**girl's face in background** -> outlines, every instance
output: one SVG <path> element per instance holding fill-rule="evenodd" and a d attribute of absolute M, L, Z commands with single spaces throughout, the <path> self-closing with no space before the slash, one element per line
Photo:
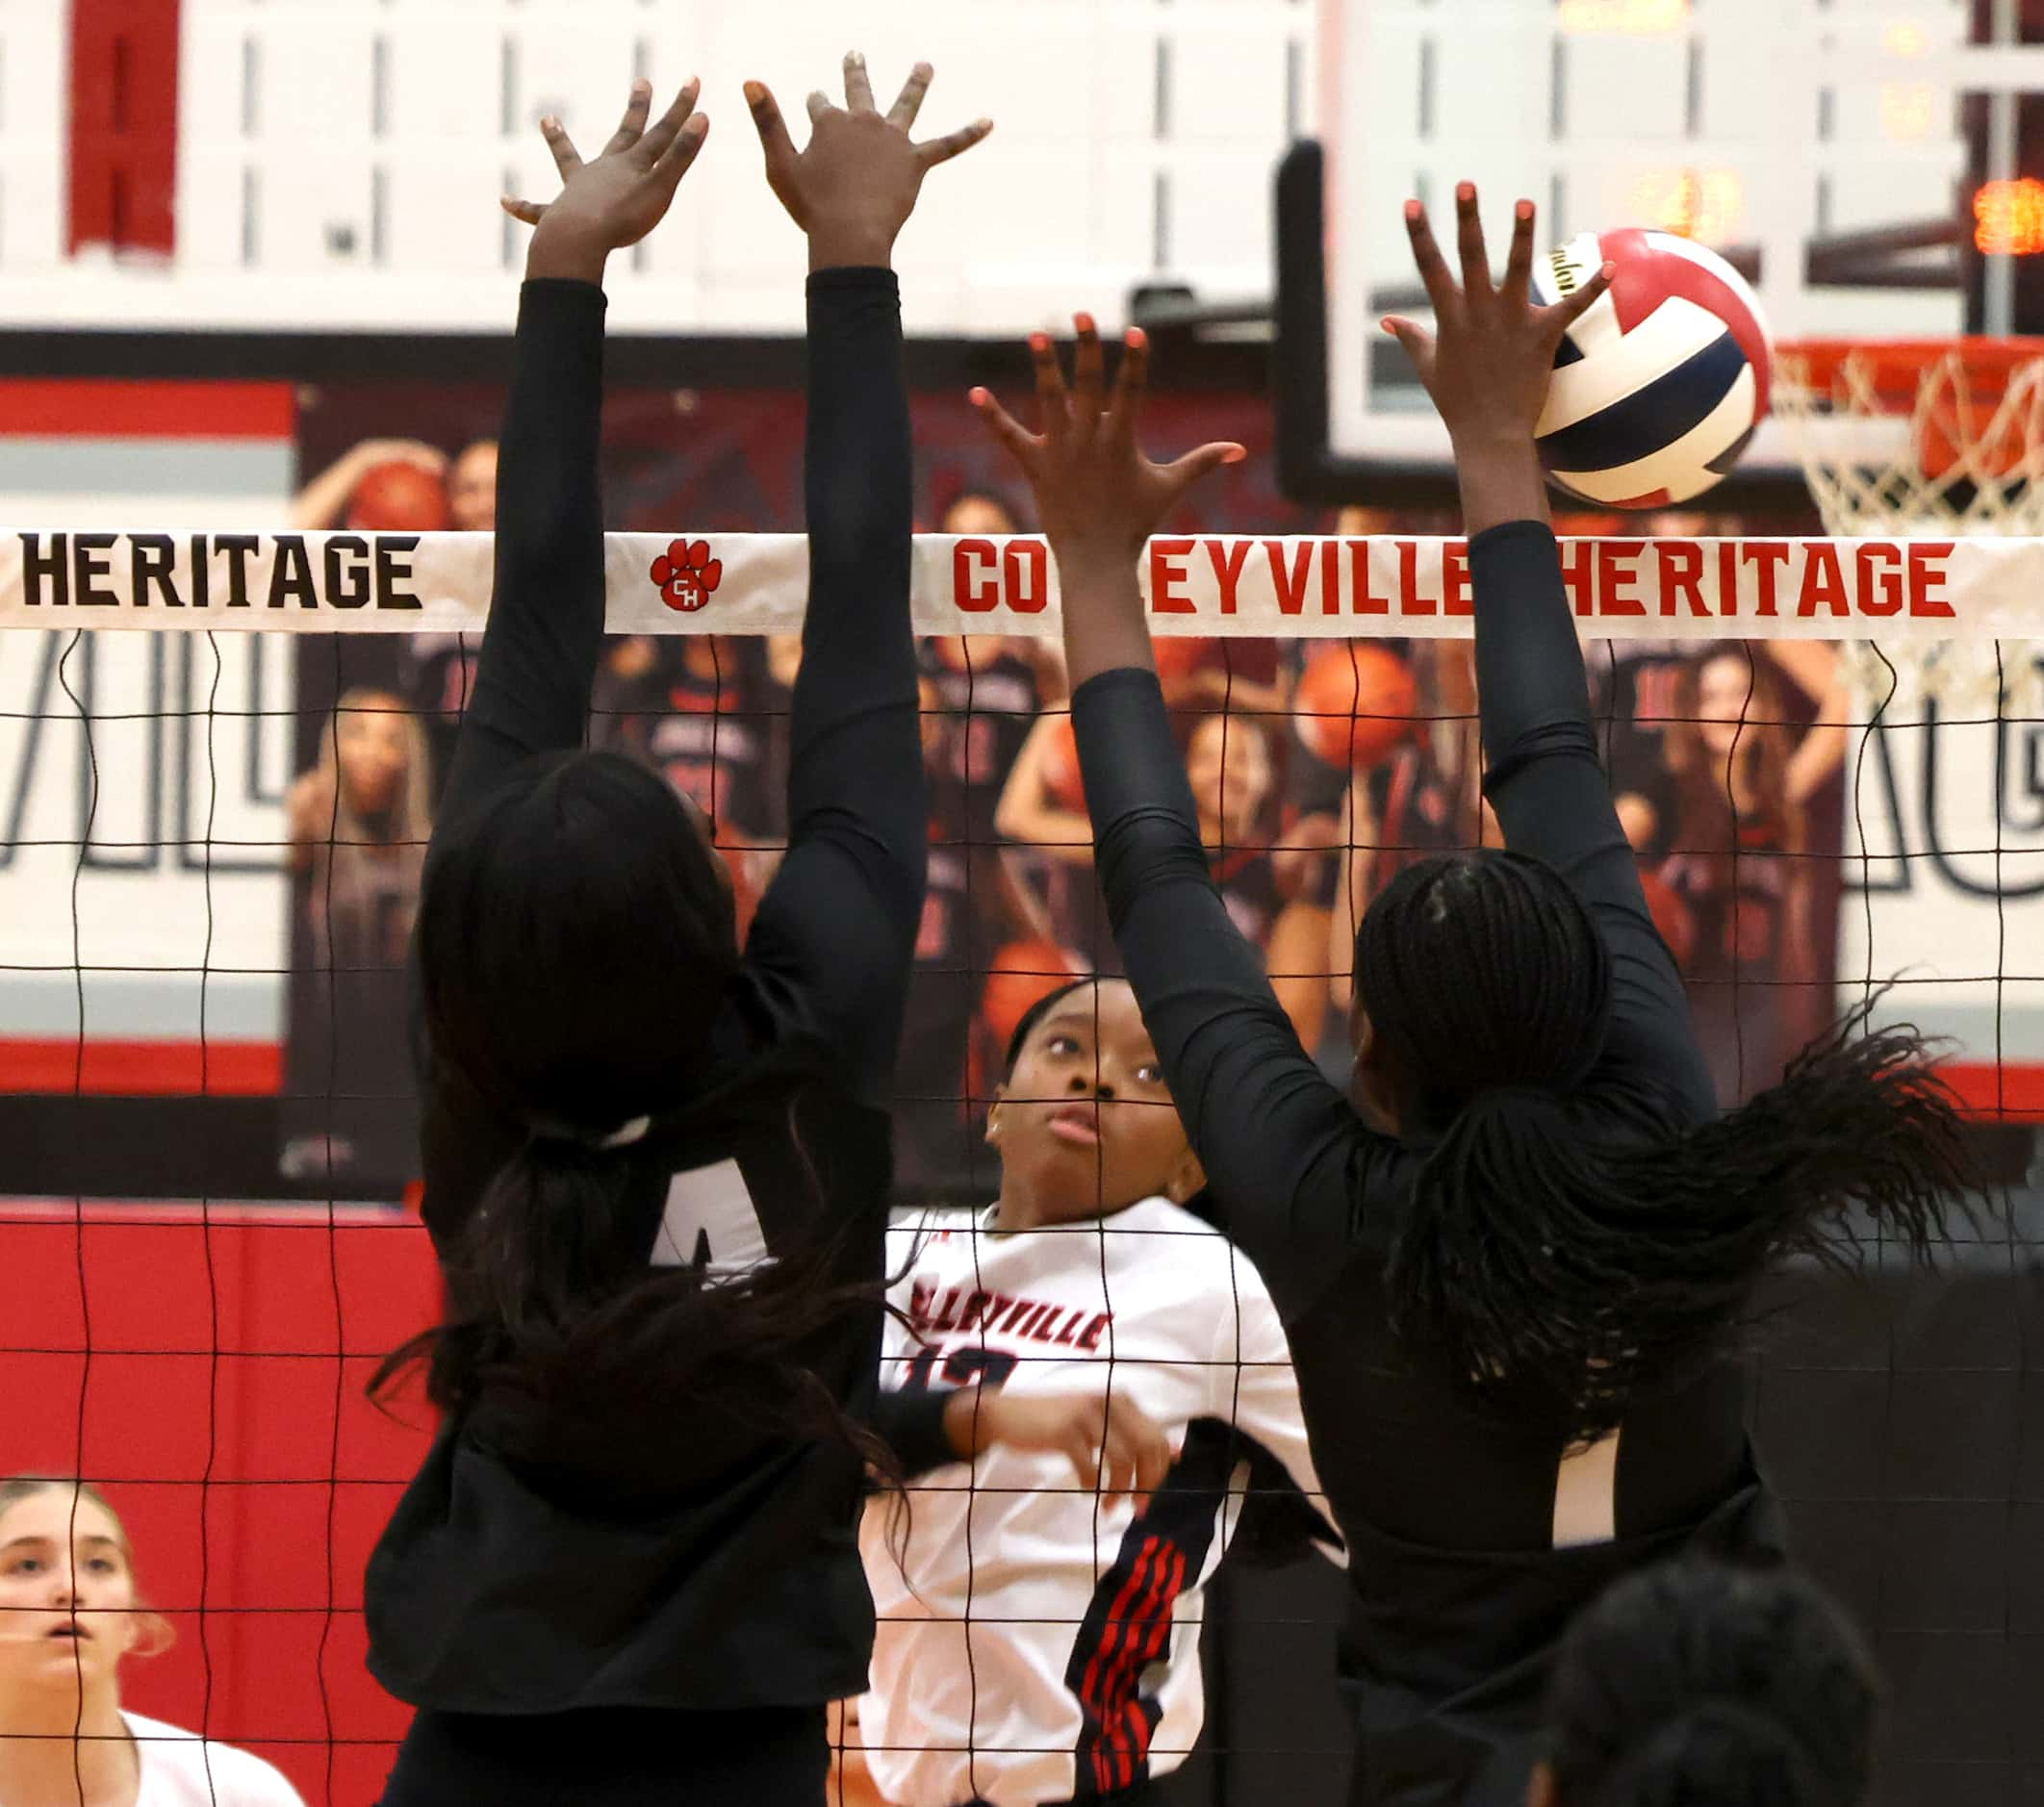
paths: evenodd
<path fill-rule="evenodd" d="M 1203 817 L 1220 824 L 1231 838 L 1239 838 L 1253 826 L 1269 794 L 1273 776 L 1267 738 L 1259 725 L 1242 719 L 1214 716 L 1200 723 L 1188 744 L 1187 768 L 1196 805 Z"/>
<path fill-rule="evenodd" d="M 492 531 L 496 522 L 496 491 L 498 458 L 498 443 L 492 439 L 473 443 L 456 458 L 448 471 L 447 494 L 449 516 L 453 529 L 464 531 Z"/>
<path fill-rule="evenodd" d="M 107 1681 L 137 1640 L 134 1576 L 125 1535 L 111 1512 L 66 1486 L 53 1486 L 15 1501 L 0 1517 L 0 1682 L 77 1689 L 79 1682 Z"/>
<path fill-rule="evenodd" d="M 381 692 L 363 697 L 340 710 L 336 724 L 337 766 L 347 805 L 358 814 L 378 814 L 395 806 L 407 774 L 409 752 L 405 729 L 408 715 L 400 700 Z"/>
<path fill-rule="evenodd" d="M 1752 669 L 1744 655 L 1723 654 L 1707 659 L 1699 675 L 1699 715 L 1704 719 L 1699 732 L 1704 745 L 1716 761 L 1722 762 L 1731 755 L 1736 742 L 1753 735 L 1758 720 L 1769 713 L 1755 685 Z"/>

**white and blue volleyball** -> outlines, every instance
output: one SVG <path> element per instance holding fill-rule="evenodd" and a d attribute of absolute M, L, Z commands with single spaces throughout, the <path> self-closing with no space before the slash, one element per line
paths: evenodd
<path fill-rule="evenodd" d="M 1585 500 L 1608 508 L 1649 509 L 1679 505 L 1708 491 L 1731 470 L 1768 410 L 1772 355 L 1769 334 L 1755 294 L 1728 262 L 1701 245 L 1659 230 L 1633 228 L 1577 237 L 1549 254 L 1535 269 L 1537 299 L 1551 304 L 1577 291 L 1607 261 L 1617 267 L 1609 292 L 1572 324 L 1563 342 L 1537 432 L 1542 462 L 1553 483 Z"/>

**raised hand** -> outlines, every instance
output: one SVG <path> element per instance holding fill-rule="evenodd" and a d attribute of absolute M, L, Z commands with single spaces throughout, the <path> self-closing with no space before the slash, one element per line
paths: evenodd
<path fill-rule="evenodd" d="M 896 236 L 912 212 L 926 173 L 980 142 L 993 128 L 984 117 L 943 137 L 916 143 L 908 136 L 933 74 L 930 64 L 917 63 L 896 101 L 883 116 L 877 109 L 863 56 L 854 51 L 844 61 L 845 106 L 840 110 L 818 89 L 807 98 L 812 130 L 807 146 L 798 154 L 775 98 L 762 82 L 748 82 L 743 89 L 761 140 L 770 188 L 810 241 L 810 268 L 887 266 Z"/>
<path fill-rule="evenodd" d="M 1607 291 L 1611 270 L 1608 265 L 1578 292 L 1554 305 L 1537 306 L 1530 300 L 1536 210 L 1529 200 L 1519 201 L 1504 282 L 1494 288 L 1473 184 L 1462 183 L 1455 194 L 1462 279 L 1458 286 L 1436 242 L 1424 207 L 1417 199 L 1406 202 L 1405 216 L 1417 265 L 1437 318 L 1433 333 L 1401 317 L 1387 318 L 1382 324 L 1404 347 L 1458 446 L 1465 441 L 1533 438 L 1564 331 Z"/>
<path fill-rule="evenodd" d="M 700 84 L 691 78 L 660 119 L 649 126 L 652 84 L 636 80 L 617 129 L 595 161 L 585 165 L 558 118 L 545 117 L 540 126 L 563 181 L 562 193 L 549 204 L 505 197 L 501 204 L 509 215 L 536 228 L 527 260 L 527 276 L 562 276 L 600 282 L 608 253 L 641 241 L 665 216 L 680 181 L 699 152 L 709 129 L 707 117 L 694 111 Z"/>
<path fill-rule="evenodd" d="M 1053 343 L 1040 332 L 1031 339 L 1043 430 L 1028 433 L 984 388 L 971 391 L 971 402 L 1026 476 L 1061 573 L 1103 565 L 1128 569 L 1158 523 L 1189 487 L 1217 467 L 1243 459 L 1244 448 L 1233 443 L 1211 443 L 1162 466 L 1145 457 L 1136 438 L 1146 390 L 1149 351 L 1146 336 L 1137 328 L 1127 333 L 1123 358 L 1111 396 L 1106 390 L 1103 347 L 1094 319 L 1083 313 L 1075 318 L 1074 383 L 1067 391 Z"/>

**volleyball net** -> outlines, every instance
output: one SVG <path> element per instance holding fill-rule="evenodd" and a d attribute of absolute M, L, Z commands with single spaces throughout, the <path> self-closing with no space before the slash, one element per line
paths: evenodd
<path fill-rule="evenodd" d="M 22 531 L 0 535 L 0 1370 L 12 1402 L 0 1470 L 81 1473 L 115 1488 L 149 1557 L 143 1583 L 181 1636 L 135 1698 L 275 1758 L 313 1799 L 373 1799 L 404 1718 L 362 1669 L 361 1565 L 424 1440 L 364 1402 L 370 1369 L 435 1311 L 438 1280 L 406 1203 L 418 1174 L 402 968 L 426 843 L 486 621 L 493 545 L 483 534 Z M 1601 537 L 1563 543 L 1614 794 L 1725 1103 L 1750 1095 L 1843 1009 L 1886 985 L 1876 1013 L 1944 1036 L 1989 1170 L 2008 1185 L 1933 1290 L 1874 1259 L 1858 1294 L 1827 1295 L 1768 1348 L 1760 1412 L 1806 1555 L 1883 1641 L 1950 1691 L 2044 1660 L 2043 1319 L 2033 1303 L 2044 1216 L 2027 1185 L 2031 1126 L 2044 1118 L 2044 541 Z M 1482 800 L 1466 547 L 1452 538 L 1191 534 L 1152 541 L 1140 575 L 1216 883 L 1308 1047 L 1336 1074 L 1345 1059 L 1353 929 L 1373 892 L 1412 859 L 1498 839 Z M 1119 970 L 1093 877 L 1047 549 L 1029 536 L 919 535 L 913 562 L 932 858 L 895 1105 L 902 1203 L 975 1206 L 998 1184 L 984 1126 L 1009 1037 L 1030 1004 L 1073 975 Z M 704 806 L 746 920 L 777 868 L 807 557 L 798 534 L 612 534 L 605 644 L 589 741 L 643 761 Z M 1231 1582 L 1211 1611 L 1209 1744 L 1236 1754 L 1228 1799 L 1283 1784 L 1310 1801 L 1338 1716 L 1253 1698 L 1265 1672 L 1329 1693 L 1325 1617 L 1298 1578 Z M 1932 1692 L 1922 1708 L 1925 1763 L 1947 1763 Z"/>

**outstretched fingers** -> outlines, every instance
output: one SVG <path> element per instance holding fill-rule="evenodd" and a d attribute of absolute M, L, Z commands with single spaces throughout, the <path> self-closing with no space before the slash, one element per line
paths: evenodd
<path fill-rule="evenodd" d="M 552 156 L 556 168 L 564 183 L 582 167 L 582 160 L 560 119 L 549 115 L 540 121 L 541 133 Z"/>
<path fill-rule="evenodd" d="M 1530 295 L 1534 254 L 1535 208 L 1531 200 L 1521 199 L 1515 206 L 1513 233 L 1504 281 L 1499 293 L 1507 306 L 1516 309 L 1525 306 Z"/>
<path fill-rule="evenodd" d="M 1104 352 L 1096 321 L 1088 313 L 1074 316 L 1075 337 L 1074 376 L 1072 395 L 1072 413 L 1075 423 L 1084 431 L 1091 432 L 1099 425 L 1105 408 L 1106 394 Z"/>
<path fill-rule="evenodd" d="M 1435 343 L 1434 335 L 1414 321 L 1403 317 L 1387 317 L 1381 322 L 1382 327 L 1394 338 L 1405 351 L 1423 384 L 1430 382 L 1434 364 Z"/>
<path fill-rule="evenodd" d="M 1438 243 L 1424 206 L 1415 198 L 1405 204 L 1404 215 L 1416 266 L 1436 316 L 1447 314 L 1460 305 L 1460 293 Z"/>
<path fill-rule="evenodd" d="M 637 153 L 644 165 L 651 166 L 657 163 L 675 145 L 693 115 L 700 86 L 699 81 L 692 77 L 681 89 L 666 112 L 637 141 Z"/>
<path fill-rule="evenodd" d="M 1607 261 L 1583 287 L 1549 310 L 1558 319 L 1560 326 L 1564 331 L 1593 306 L 1609 290 L 1617 266 Z"/>
<path fill-rule="evenodd" d="M 638 140 L 645 131 L 650 114 L 652 89 L 650 82 L 642 78 L 632 83 L 626 107 L 616 129 L 600 154 L 611 155 L 626 150 Z"/>
<path fill-rule="evenodd" d="M 1108 430 L 1118 438 L 1132 437 L 1146 395 L 1150 352 L 1148 337 L 1140 328 L 1131 328 L 1125 336 L 1123 355 L 1108 408 Z"/>
<path fill-rule="evenodd" d="M 847 110 L 854 113 L 876 113 L 877 109 L 866 63 L 862 53 L 852 50 L 844 58 L 844 83 Z"/>
<path fill-rule="evenodd" d="M 1067 436 L 1070 424 L 1070 413 L 1066 392 L 1054 344 L 1046 333 L 1031 334 L 1030 342 L 1044 439 L 1056 445 Z"/>
<path fill-rule="evenodd" d="M 905 131 L 911 126 L 918 115 L 933 76 L 933 69 L 930 64 L 919 62 L 912 68 L 908 78 L 886 116 L 889 123 Z"/>
<path fill-rule="evenodd" d="M 1478 206 L 1477 192 L 1473 183 L 1462 182 L 1456 190 L 1457 234 L 1464 293 L 1471 297 L 1488 297 L 1493 292 L 1485 240 Z"/>
<path fill-rule="evenodd" d="M 914 148 L 925 169 L 952 160 L 984 140 L 994 128 L 991 118 L 982 117 L 942 137 L 920 143 Z"/>
<path fill-rule="evenodd" d="M 1247 456 L 1246 447 L 1236 442 L 1214 442 L 1199 446 L 1162 468 L 1174 496 L 1185 492 L 1219 468 L 1243 462 Z"/>
<path fill-rule="evenodd" d="M 989 430 L 1024 470 L 1028 471 L 1044 442 L 1018 423 L 985 388 L 978 386 L 969 392 L 968 399 Z"/>

